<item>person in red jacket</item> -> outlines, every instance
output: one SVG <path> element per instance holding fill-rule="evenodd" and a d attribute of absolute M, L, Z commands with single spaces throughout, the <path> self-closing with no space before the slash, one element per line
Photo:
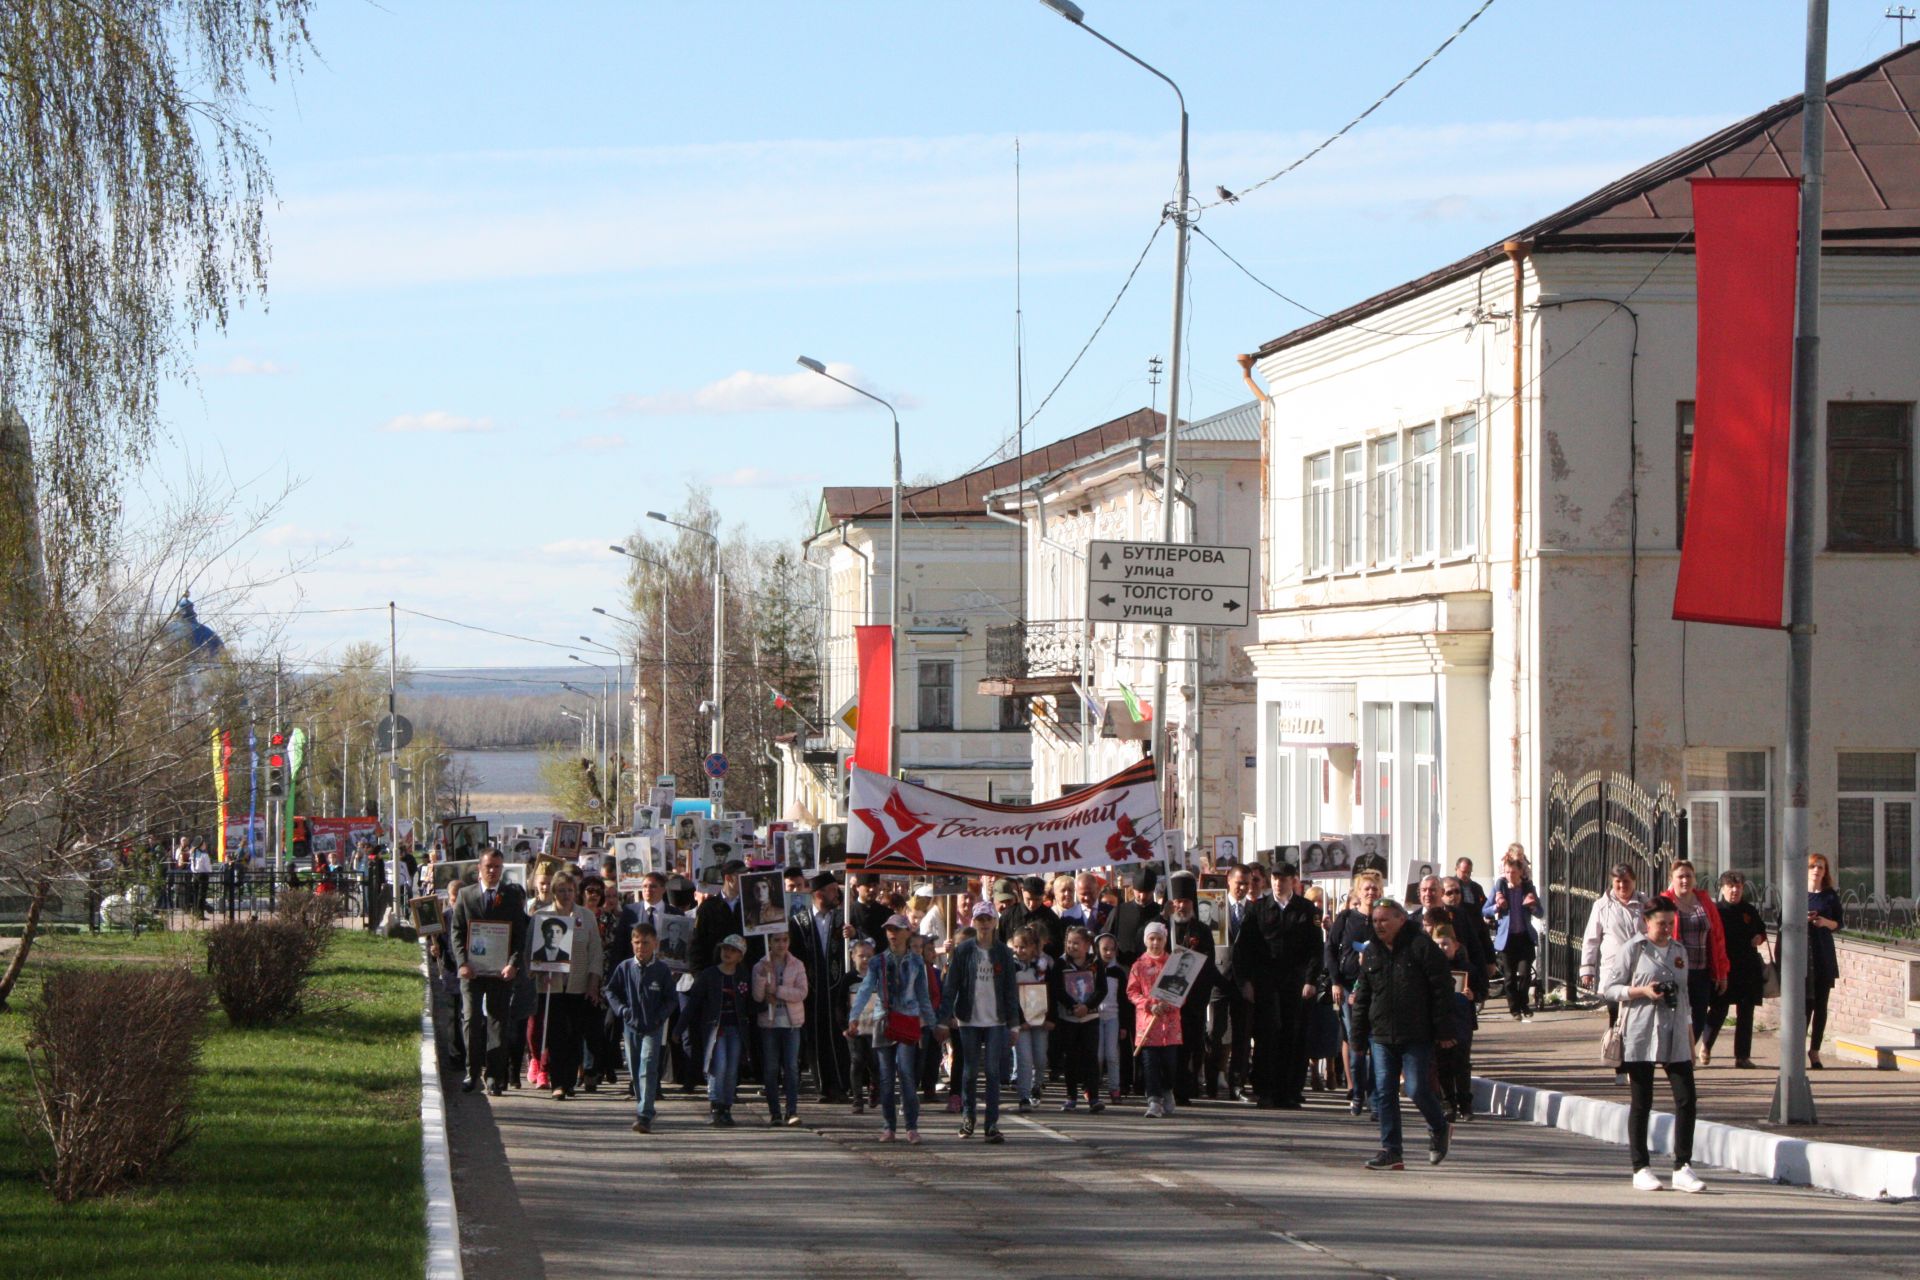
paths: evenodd
<path fill-rule="evenodd" d="M 1660 896 L 1676 906 L 1675 936 L 1685 949 L 1692 1032 L 1696 1043 L 1700 1041 L 1714 995 L 1726 989 L 1729 970 L 1723 926 L 1717 908 L 1709 896 L 1696 890 L 1695 870 L 1691 862 L 1682 859 L 1671 865 L 1669 890 Z M 1702 1066 L 1707 1061 L 1705 1048 L 1700 1050 Z"/>

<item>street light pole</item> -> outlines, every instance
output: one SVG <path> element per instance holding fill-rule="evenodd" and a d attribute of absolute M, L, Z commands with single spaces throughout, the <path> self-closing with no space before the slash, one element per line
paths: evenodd
<path fill-rule="evenodd" d="M 1084 23 L 1084 11 L 1071 0 L 1041 0 L 1042 4 L 1170 86 L 1180 104 L 1179 161 L 1175 199 L 1165 211 L 1176 227 L 1171 349 L 1168 367 L 1169 398 L 1163 448 L 1162 509 L 1162 542 L 1174 543 L 1177 432 L 1179 423 L 1185 281 L 1189 238 L 1187 210 L 1189 199 L 1189 120 L 1183 94 L 1173 79 Z M 1155 654 L 1156 668 L 1151 729 L 1151 750 L 1158 773 L 1157 781 L 1164 812 L 1167 781 L 1165 763 L 1169 645 L 1169 626 L 1163 623 L 1156 626 Z"/>
<path fill-rule="evenodd" d="M 902 766 L 899 750 L 900 720 L 900 684 L 901 632 L 899 623 L 902 471 L 900 424 L 895 408 L 890 402 L 829 372 L 822 361 L 801 355 L 796 362 L 807 369 L 883 406 L 891 414 L 893 434 L 892 485 L 890 519 L 889 620 L 891 641 L 890 688 L 888 770 L 890 775 L 898 775 Z"/>
<path fill-rule="evenodd" d="M 624 718 L 616 714 L 611 718 L 612 774 L 609 822 L 616 823 L 621 813 L 620 803 L 620 753 Z M 616 661 L 613 689 L 615 695 L 610 705 L 613 711 L 618 712 L 618 697 L 624 693 L 624 656 L 620 651 L 600 643 L 583 634 L 578 638 L 583 642 L 614 657 Z"/>
<path fill-rule="evenodd" d="M 669 712 L 670 693 L 668 667 L 668 622 L 666 567 L 659 562 L 637 554 L 622 546 L 610 544 L 610 550 L 660 570 L 663 575 L 659 599 L 660 657 L 661 673 L 660 738 L 660 774 L 672 773 L 670 761 Z M 638 730 L 636 725 L 635 755 L 639 754 Z M 607 613 L 602 609 L 596 608 L 594 612 Z M 638 655 L 636 650 L 636 669 L 638 664 Z"/>
<path fill-rule="evenodd" d="M 724 574 L 721 564 L 719 537 L 711 532 L 670 519 L 661 512 L 646 512 L 649 518 L 707 539 L 711 546 L 713 562 L 713 633 L 710 753 L 717 755 L 722 753 L 724 741 L 724 699 L 722 669 L 724 641 Z M 709 782 L 709 796 L 713 803 L 713 816 L 719 817 L 724 795 L 723 779 L 711 778 Z"/>

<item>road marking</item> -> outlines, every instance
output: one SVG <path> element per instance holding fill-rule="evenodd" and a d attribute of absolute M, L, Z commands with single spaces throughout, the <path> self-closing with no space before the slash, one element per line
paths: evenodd
<path fill-rule="evenodd" d="M 1173 1180 L 1156 1173 L 1149 1172 L 1144 1174 L 1145 1178 L 1157 1184 L 1170 1189 L 1177 1189 L 1178 1184 Z"/>
<path fill-rule="evenodd" d="M 1302 1250 L 1312 1252 L 1325 1254 L 1329 1252 L 1324 1248 L 1284 1231 L 1268 1231 L 1270 1235 L 1294 1245 Z"/>
<path fill-rule="evenodd" d="M 1017 1115 L 1003 1117 L 1014 1123 L 1029 1127 L 1050 1138 L 1061 1142 L 1074 1143 L 1078 1140 L 1025 1117 Z"/>

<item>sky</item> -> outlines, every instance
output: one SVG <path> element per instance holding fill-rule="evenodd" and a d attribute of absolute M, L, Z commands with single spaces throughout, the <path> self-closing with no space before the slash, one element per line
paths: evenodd
<path fill-rule="evenodd" d="M 131 505 L 193 471 L 227 476 L 256 502 L 296 486 L 222 574 L 254 577 L 300 568 L 258 591 L 247 612 L 285 615 L 289 658 L 322 662 L 352 640 L 386 640 L 385 603 L 401 605 L 400 650 L 420 667 L 548 664 L 600 620 L 589 609 L 622 607 L 624 563 L 606 548 L 706 486 L 731 532 L 798 542 L 823 484 L 886 484 L 891 438 L 885 411 L 796 366 L 803 353 L 898 405 L 908 477 L 951 477 L 990 459 L 1016 428 L 1016 296 L 1019 304 L 1029 448 L 1156 402 L 1147 364 L 1170 348 L 1172 230 L 1154 234 L 1175 179 L 1178 111 L 1168 87 L 1033 0 L 932 3 L 384 3 L 320 0 L 305 71 L 259 92 L 257 118 L 276 179 L 268 301 L 199 340 L 193 374 L 168 390 L 168 433 Z M 1496 0 L 1465 34 L 1359 127 L 1290 175 L 1201 215 L 1205 232 L 1276 290 L 1325 313 L 1448 262 L 1801 87 L 1803 2 Z M 1388 89 L 1479 7 L 1480 1 L 1089 0 L 1087 23 L 1175 79 L 1187 98 L 1195 196 L 1251 187 L 1302 156 Z M 1194 238 L 1182 415 L 1201 416 L 1248 400 L 1232 357 L 1309 320 Z M 1833 0 L 1828 65 L 1835 76 L 1895 48 L 1882 0 Z M 1059 382 L 1138 262 L 1138 272 L 1079 365 Z M 420 613 L 547 641 L 544 647 L 419 617 Z"/>

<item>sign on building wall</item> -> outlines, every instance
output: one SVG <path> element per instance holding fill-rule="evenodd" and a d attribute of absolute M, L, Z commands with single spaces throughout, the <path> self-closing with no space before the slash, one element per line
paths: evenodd
<path fill-rule="evenodd" d="M 1216 627 L 1240 627 L 1252 621 L 1251 548 L 1241 547 L 1096 540 L 1088 543 L 1088 618 L 1093 621 Z"/>
<path fill-rule="evenodd" d="M 1342 688 L 1310 689 L 1290 689 L 1268 703 L 1270 720 L 1277 746 L 1353 746 L 1358 744 L 1357 697 L 1354 689 L 1349 686 Z"/>

